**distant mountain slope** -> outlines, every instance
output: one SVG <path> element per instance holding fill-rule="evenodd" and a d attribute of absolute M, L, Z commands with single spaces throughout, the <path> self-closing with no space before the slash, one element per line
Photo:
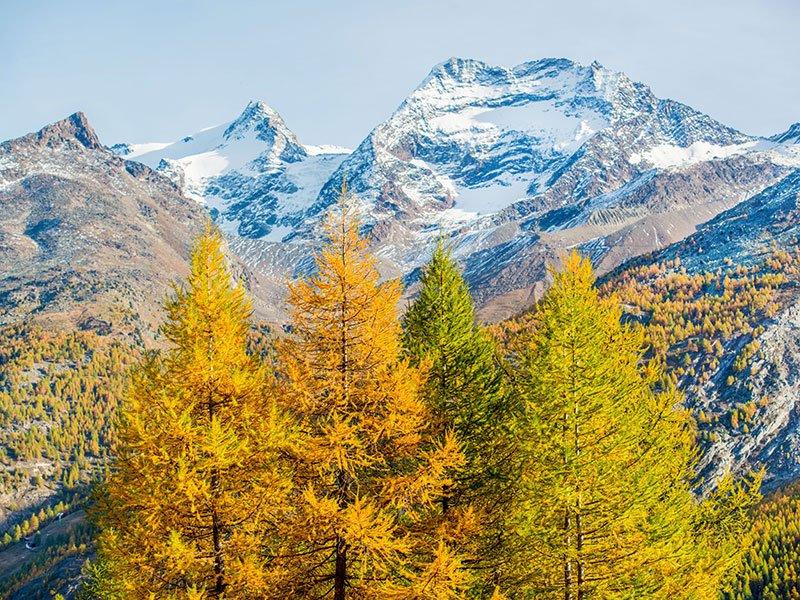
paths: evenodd
<path fill-rule="evenodd" d="M 82 113 L 77 113 L 38 132 L 0 144 L 0 261 L 4 266 L 0 275 L 0 324 L 34 319 L 49 323 L 61 323 L 102 333 L 114 332 L 138 338 L 151 336 L 156 326 L 158 304 L 171 282 L 186 271 L 189 244 L 204 222 L 204 210 L 191 199 L 187 199 L 171 181 L 139 163 L 124 160 L 104 148 Z"/>
<path fill-rule="evenodd" d="M 700 226 L 697 232 L 685 240 L 666 249 L 657 255 L 657 259 L 667 259 L 680 256 L 683 266 L 692 271 L 715 269 L 731 264 L 751 265 L 761 262 L 775 250 L 797 250 L 800 237 L 800 169 L 795 169 L 774 185 Z"/>
<path fill-rule="evenodd" d="M 769 139 L 776 142 L 784 144 L 791 143 L 800 143 L 800 122 L 792 124 L 786 131 L 770 137 Z"/>
<path fill-rule="evenodd" d="M 656 254 L 638 258 L 610 276 L 607 286 L 618 291 L 633 317 L 648 323 L 664 323 L 662 339 L 676 361 L 673 366 L 689 403 L 700 417 L 701 428 L 707 447 L 703 462 L 706 474 L 714 477 L 728 469 L 740 470 L 762 464 L 767 467 L 769 487 L 800 477 L 800 169 L 794 170 L 774 185 L 702 225 L 696 233 Z"/>
<path fill-rule="evenodd" d="M 784 138 L 766 139 L 745 135 L 685 105 L 656 97 L 647 86 L 596 63 L 586 66 L 564 59 L 543 59 L 508 68 L 456 57 L 436 66 L 388 119 L 376 127 L 352 153 L 334 153 L 303 146 L 274 110 L 255 101 L 234 121 L 167 145 L 121 146 L 117 149 L 171 177 L 183 190 L 207 203 L 231 237 L 232 247 L 258 272 L 275 282 L 308 270 L 310 253 L 319 242 L 319 224 L 345 181 L 362 202 L 361 210 L 385 276 L 402 276 L 413 287 L 416 273 L 441 235 L 450 239 L 486 319 L 503 318 L 532 302 L 546 280 L 545 265 L 573 246 L 590 255 L 602 272 L 634 256 L 662 248 L 692 233 L 695 227 L 772 184 L 800 164 L 800 156 Z"/>

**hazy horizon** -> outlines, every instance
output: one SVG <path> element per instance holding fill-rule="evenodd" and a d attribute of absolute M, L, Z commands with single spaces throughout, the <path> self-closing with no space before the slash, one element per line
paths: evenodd
<path fill-rule="evenodd" d="M 241 2 L 178 1 L 165 6 L 149 0 L 133 4 L 33 2 L 0 8 L 0 50 L 7 58 L 2 77 L 0 140 L 17 137 L 79 110 L 85 112 L 104 143 L 173 141 L 186 134 L 235 118 L 250 99 L 262 100 L 277 110 L 304 143 L 355 146 L 373 127 L 388 116 L 436 64 L 454 55 L 506 66 L 545 57 L 566 57 L 588 65 L 594 60 L 650 86 L 657 96 L 681 101 L 749 134 L 767 135 L 782 131 L 800 119 L 794 100 L 800 92 L 800 80 L 793 76 L 800 51 L 800 4 L 790 0 L 671 2 L 669 10 L 656 11 L 632 0 L 612 2 L 569 1 L 558 4 L 496 0 L 489 8 L 477 1 L 426 3 L 416 0 L 399 5 L 341 2 L 336 7 L 316 1 L 299 6 L 281 2 L 259 5 Z"/>

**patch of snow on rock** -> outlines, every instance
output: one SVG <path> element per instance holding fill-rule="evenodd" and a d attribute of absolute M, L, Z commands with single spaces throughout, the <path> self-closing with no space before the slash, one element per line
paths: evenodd
<path fill-rule="evenodd" d="M 630 163 L 637 164 L 644 162 L 661 169 L 680 167 L 704 161 L 725 158 L 746 152 L 754 148 L 757 142 L 751 142 L 722 146 L 703 141 L 697 141 L 686 147 L 666 144 L 651 148 L 641 154 L 632 154 Z"/>

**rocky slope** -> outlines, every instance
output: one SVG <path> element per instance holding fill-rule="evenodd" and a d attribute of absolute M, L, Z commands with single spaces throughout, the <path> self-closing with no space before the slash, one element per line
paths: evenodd
<path fill-rule="evenodd" d="M 138 340 L 152 336 L 158 321 L 158 305 L 172 282 L 185 273 L 191 239 L 202 227 L 207 214 L 197 202 L 183 195 L 171 180 L 140 163 L 124 159 L 104 148 L 83 114 L 77 113 L 38 132 L 0 144 L 0 261 L 5 267 L 0 274 L 0 324 L 32 319 L 50 323 L 59 322 L 102 333 L 124 334 Z M 262 314 L 270 312 L 265 303 L 259 304 Z M 259 280 L 250 277 L 255 287 Z"/>
<path fill-rule="evenodd" d="M 800 282 L 793 278 L 781 291 L 776 314 L 762 323 L 763 330 L 752 337 L 758 349 L 741 372 L 736 373 L 732 384 L 727 386 L 727 377 L 733 374 L 734 366 L 730 361 L 722 363 L 717 377 L 698 389 L 698 402 L 708 406 L 764 400 L 764 409 L 757 412 L 747 434 L 730 428 L 722 429 L 720 440 L 705 460 L 717 470 L 730 466 L 734 469 L 746 464 L 765 464 L 775 483 L 800 477 Z M 762 265 L 775 252 L 797 253 L 800 248 L 800 170 L 795 170 L 778 183 L 706 224 L 694 235 L 675 247 L 666 250 L 663 257 L 680 256 L 688 271 L 712 270 L 731 265 Z"/>
<path fill-rule="evenodd" d="M 66 322 L 101 332 L 123 323 L 128 333 L 141 332 L 141 325 L 152 324 L 152 299 L 165 293 L 168 281 L 185 268 L 189 240 L 203 221 L 203 213 L 196 203 L 182 196 L 179 190 L 167 179 L 141 164 L 121 159 L 103 148 L 83 114 L 77 113 L 38 132 L 0 144 L 0 257 L 6 266 L 0 279 L 0 324 L 31 318 Z"/>
<path fill-rule="evenodd" d="M 800 477 L 800 169 L 796 169 L 772 186 L 702 225 L 696 233 L 656 254 L 638 258 L 610 277 L 612 283 L 626 280 L 626 272 L 645 273 L 642 290 L 659 281 L 670 281 L 674 287 L 665 298 L 670 302 L 680 302 L 687 294 L 689 279 L 706 277 L 698 293 L 704 307 L 714 303 L 731 306 L 744 297 L 752 298 L 729 310 L 727 318 L 711 312 L 709 321 L 701 315 L 686 314 L 683 329 L 694 319 L 703 323 L 687 346 L 679 335 L 674 345 L 678 359 L 692 347 L 711 341 L 687 363 L 688 369 L 680 380 L 690 406 L 703 417 L 699 420 L 707 442 L 702 465 L 710 479 L 728 470 L 741 471 L 764 464 L 769 488 Z M 729 323 L 718 327 L 715 321 L 726 318 Z M 703 361 L 709 367 L 705 373 L 698 368 Z M 651 265 L 664 265 L 656 271 Z"/>
<path fill-rule="evenodd" d="M 591 255 L 602 272 L 631 257 L 667 246 L 693 232 L 695 227 L 777 181 L 800 162 L 800 156 L 784 151 L 791 132 L 771 140 L 745 135 L 681 103 L 656 98 L 647 86 L 595 63 L 587 67 L 565 59 L 543 59 L 508 68 L 455 57 L 435 67 L 417 89 L 350 154 L 325 152 L 302 145 L 274 110 L 261 103 L 251 103 L 236 120 L 168 145 L 120 146 L 118 150 L 167 174 L 188 193 L 205 201 L 230 233 L 232 246 L 255 269 L 275 282 L 309 268 L 308 255 L 319 242 L 319 224 L 345 180 L 358 198 L 384 273 L 414 283 L 417 268 L 425 262 L 435 241 L 444 234 L 451 242 L 487 319 L 499 319 L 532 302 L 546 279 L 545 265 L 573 246 Z"/>

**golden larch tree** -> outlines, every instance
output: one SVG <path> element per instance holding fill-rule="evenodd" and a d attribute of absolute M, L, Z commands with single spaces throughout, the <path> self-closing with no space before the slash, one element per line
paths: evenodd
<path fill-rule="evenodd" d="M 303 450 L 296 462 L 297 497 L 294 517 L 285 536 L 294 540 L 294 552 L 285 556 L 285 568 L 294 574 L 284 596 L 304 598 L 456 598 L 465 584 L 459 558 L 437 541 L 436 532 L 425 531 L 424 520 L 451 481 L 449 473 L 462 462 L 461 454 L 452 436 L 434 444 L 427 432 L 429 415 L 418 394 L 425 375 L 402 359 L 397 305 L 402 291 L 397 281 L 380 282 L 374 259 L 367 251 L 367 241 L 360 234 L 353 200 L 345 191 L 326 223 L 328 242 L 316 257 L 317 274 L 290 286 L 289 302 L 292 316 L 291 334 L 277 349 L 285 386 L 283 401 L 298 423 Z"/>
<path fill-rule="evenodd" d="M 268 562 L 270 542 L 274 539 L 275 521 L 282 517 L 291 481 L 280 460 L 281 450 L 289 445 L 291 428 L 280 416 L 273 398 L 274 384 L 258 357 L 248 354 L 247 343 L 251 306 L 241 285 L 232 284 L 219 232 L 210 225 L 194 246 L 188 280 L 166 303 L 167 319 L 162 329 L 169 348 L 152 355 L 135 371 L 131 390 L 122 412 L 112 471 L 98 496 L 95 518 L 102 529 L 98 554 L 107 585 L 97 584 L 128 599 L 193 598 L 269 598 L 276 576 Z"/>

